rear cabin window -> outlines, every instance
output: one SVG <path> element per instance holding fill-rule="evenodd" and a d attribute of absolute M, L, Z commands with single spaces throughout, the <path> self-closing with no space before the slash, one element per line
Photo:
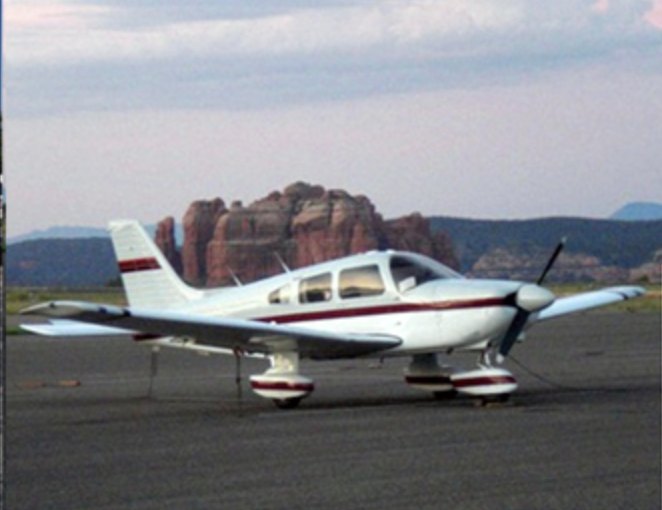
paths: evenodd
<path fill-rule="evenodd" d="M 347 299 L 374 296 L 382 294 L 386 290 L 377 265 L 360 267 L 344 270 L 340 272 L 339 287 L 339 294 L 342 299 Z"/>
<path fill-rule="evenodd" d="M 331 273 L 326 273 L 301 280 L 299 287 L 299 299 L 301 303 L 310 303 L 330 301 L 332 296 L 331 285 Z"/>
<path fill-rule="evenodd" d="M 287 284 L 273 291 L 269 295 L 269 304 L 288 304 L 292 301 L 291 284 Z"/>

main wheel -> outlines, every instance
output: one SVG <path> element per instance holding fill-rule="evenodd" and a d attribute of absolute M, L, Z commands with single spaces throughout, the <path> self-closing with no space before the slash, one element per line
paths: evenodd
<path fill-rule="evenodd" d="M 457 390 L 451 389 L 452 390 L 442 391 L 437 391 L 432 393 L 434 398 L 437 400 L 450 400 L 456 398 L 458 394 Z"/>
<path fill-rule="evenodd" d="M 475 402 L 478 407 L 487 407 L 498 406 L 507 402 L 510 398 L 510 394 L 497 394 L 495 395 L 491 395 L 482 397 Z"/>
<path fill-rule="evenodd" d="M 273 401 L 276 406 L 281 409 L 287 410 L 288 409 L 293 409 L 297 407 L 301 401 L 301 398 L 290 398 L 288 399 L 274 399 Z"/>

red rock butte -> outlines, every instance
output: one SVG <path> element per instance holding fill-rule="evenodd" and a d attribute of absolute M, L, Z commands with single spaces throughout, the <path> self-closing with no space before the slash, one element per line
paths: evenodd
<path fill-rule="evenodd" d="M 176 245 L 174 234 L 174 219 L 169 217 L 159 222 L 155 241 L 176 269 L 180 271 L 186 281 L 199 286 L 220 286 L 232 282 L 233 272 L 243 283 L 283 272 L 279 257 L 293 269 L 357 253 L 378 249 L 394 249 L 411 251 L 427 255 L 455 269 L 460 267 L 449 236 L 443 232 L 432 233 L 427 219 L 417 213 L 393 220 L 384 220 L 370 200 L 363 195 L 353 196 L 342 190 L 328 190 L 320 186 L 298 182 L 289 186 L 282 192 L 276 191 L 246 207 L 236 201 L 228 208 L 222 199 L 194 201 L 188 208 L 183 219 L 184 240 L 180 251 Z"/>

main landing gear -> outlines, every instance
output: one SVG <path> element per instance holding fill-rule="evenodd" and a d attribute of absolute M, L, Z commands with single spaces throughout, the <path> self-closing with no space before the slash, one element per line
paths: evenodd
<path fill-rule="evenodd" d="M 314 389 L 314 381 L 298 373 L 299 361 L 298 353 L 294 352 L 275 353 L 271 358 L 271 367 L 263 374 L 250 376 L 251 387 L 256 394 L 265 398 L 272 399 L 275 405 L 282 409 L 292 409 L 297 407 L 303 398 L 307 397 Z"/>

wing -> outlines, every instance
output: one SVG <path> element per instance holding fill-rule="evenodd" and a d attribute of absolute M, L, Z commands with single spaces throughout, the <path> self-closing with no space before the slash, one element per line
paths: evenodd
<path fill-rule="evenodd" d="M 196 344 L 241 351 L 248 353 L 270 354 L 281 351 L 297 351 L 301 357 L 320 359 L 355 357 L 369 354 L 392 348 L 402 344 L 399 338 L 383 335 L 347 334 L 273 324 L 250 320 L 220 317 L 209 317 L 166 311 L 145 310 L 82 302 L 56 301 L 39 305 L 23 310 L 23 314 L 44 316 L 95 325 L 94 329 L 101 335 L 103 330 L 127 333 L 138 332 L 150 335 L 185 337 L 195 338 Z"/>
<path fill-rule="evenodd" d="M 645 289 L 640 287 L 626 286 L 621 287 L 613 287 L 604 289 L 556 299 L 552 305 L 542 311 L 535 317 L 534 322 L 543 321 L 561 316 L 611 304 L 631 299 L 641 296 L 645 294 Z"/>

